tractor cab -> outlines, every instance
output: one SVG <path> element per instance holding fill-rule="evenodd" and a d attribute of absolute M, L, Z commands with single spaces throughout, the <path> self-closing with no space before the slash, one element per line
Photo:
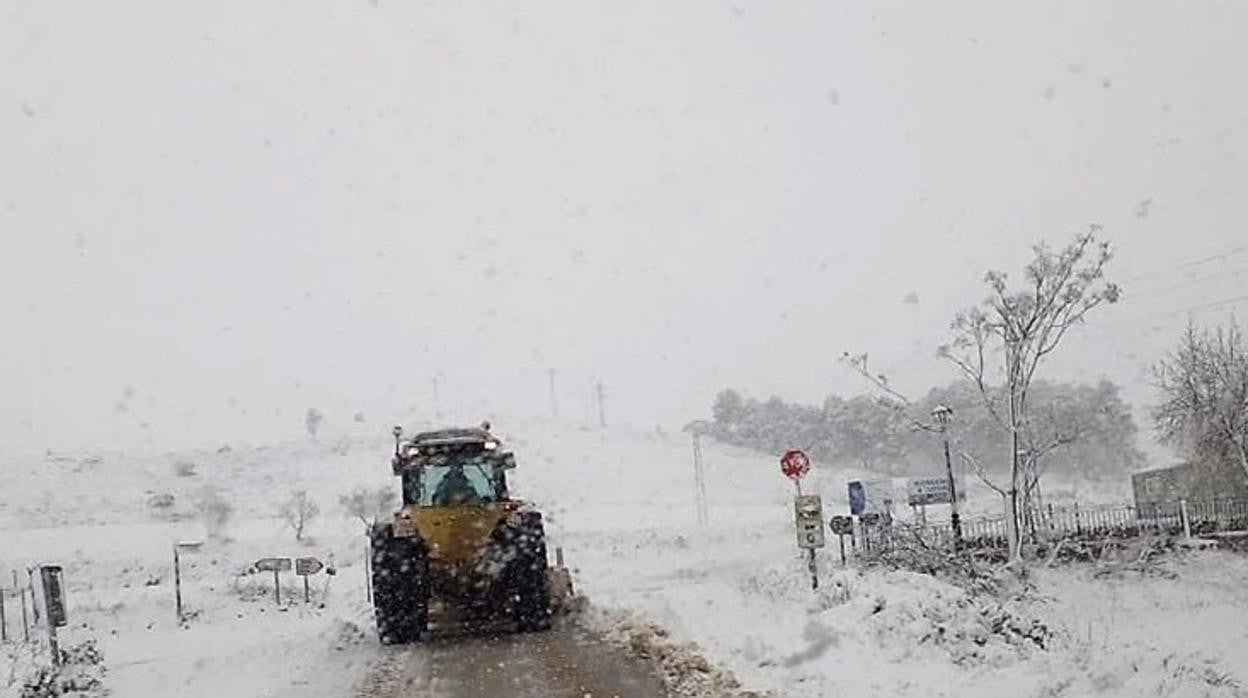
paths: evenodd
<path fill-rule="evenodd" d="M 480 506 L 509 501 L 506 472 L 515 467 L 515 455 L 503 449 L 501 440 L 484 428 L 450 429 L 420 433 L 403 441 L 401 429 L 395 428 L 395 451 L 392 461 L 393 472 L 401 478 L 403 506 L 416 508 L 471 506 Z"/>

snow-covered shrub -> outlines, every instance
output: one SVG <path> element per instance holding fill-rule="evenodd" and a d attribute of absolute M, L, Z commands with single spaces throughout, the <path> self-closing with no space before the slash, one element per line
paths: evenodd
<path fill-rule="evenodd" d="M 176 502 L 176 498 L 172 493 L 164 492 L 151 494 L 147 501 L 147 505 L 154 515 L 165 517 L 169 516 L 173 513 Z"/>
<path fill-rule="evenodd" d="M 104 667 L 103 657 L 94 640 L 87 641 L 60 650 L 60 665 L 56 667 L 40 666 L 22 682 L 20 698 L 51 698 L 69 695 L 94 696 L 105 695 L 103 683 Z"/>

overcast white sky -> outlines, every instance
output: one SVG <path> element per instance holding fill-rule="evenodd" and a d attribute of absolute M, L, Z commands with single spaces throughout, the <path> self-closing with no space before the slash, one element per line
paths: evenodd
<path fill-rule="evenodd" d="M 1145 374 L 1197 305 L 1196 320 L 1216 321 L 1247 307 L 1248 56 L 1242 42 L 1248 5 L 1237 2 L 1122 2 L 622 3 L 116 0 L 110 3 L 0 0 L 0 451 L 79 447 L 156 448 L 297 435 L 310 405 L 341 423 L 359 409 L 381 430 L 408 407 L 431 412 L 431 378 L 440 373 L 444 407 L 465 419 L 487 411 L 547 413 L 546 370 L 556 367 L 565 416 L 581 417 L 592 379 L 604 381 L 614 421 L 675 426 L 703 414 L 721 386 L 809 401 L 865 387 L 835 360 L 843 350 L 868 351 L 900 387 L 917 393 L 953 375 L 933 357 L 954 310 L 979 300 L 986 268 L 1018 269 L 1040 237 L 1058 244 L 1097 221 L 1118 247 L 1110 276 L 1122 282 L 1128 300 L 1097 314 L 1053 367 L 1051 377 L 1113 378 L 1138 402 L 1149 398 Z"/>

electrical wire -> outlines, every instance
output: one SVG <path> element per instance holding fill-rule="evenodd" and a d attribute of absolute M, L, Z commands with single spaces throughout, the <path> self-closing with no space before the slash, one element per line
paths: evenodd
<path fill-rule="evenodd" d="M 1248 251 L 1248 246 L 1238 246 L 1219 253 L 1177 264 L 1170 267 L 1143 273 L 1123 279 L 1121 283 L 1127 283 L 1172 272 L 1178 270 L 1224 260 L 1232 256 Z"/>

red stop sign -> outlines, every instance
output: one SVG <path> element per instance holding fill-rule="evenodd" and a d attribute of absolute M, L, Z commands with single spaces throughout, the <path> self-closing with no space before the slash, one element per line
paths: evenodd
<path fill-rule="evenodd" d="M 805 476 L 810 471 L 810 461 L 806 454 L 800 450 L 793 449 L 786 452 L 780 460 L 781 470 L 784 475 L 790 479 L 795 480 L 799 480 Z"/>

